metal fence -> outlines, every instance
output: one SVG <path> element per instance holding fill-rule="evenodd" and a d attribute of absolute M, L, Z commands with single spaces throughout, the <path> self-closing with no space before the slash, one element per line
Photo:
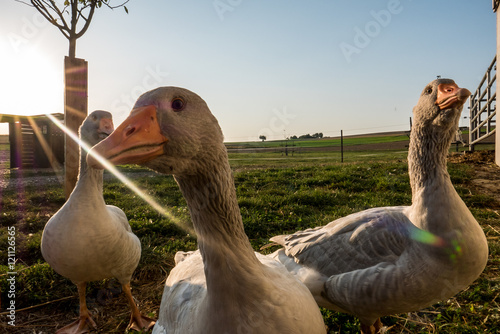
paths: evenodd
<path fill-rule="evenodd" d="M 469 100 L 470 105 L 469 126 L 469 150 L 473 151 L 476 144 L 494 134 L 496 130 L 496 55 L 488 68 L 478 87 Z"/>

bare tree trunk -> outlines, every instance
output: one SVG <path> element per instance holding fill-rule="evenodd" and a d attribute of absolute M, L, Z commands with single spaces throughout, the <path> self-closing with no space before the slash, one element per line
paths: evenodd
<path fill-rule="evenodd" d="M 69 38 L 69 51 L 68 55 L 70 59 L 75 59 L 76 57 L 76 43 L 77 39 L 73 37 L 74 38 Z"/>

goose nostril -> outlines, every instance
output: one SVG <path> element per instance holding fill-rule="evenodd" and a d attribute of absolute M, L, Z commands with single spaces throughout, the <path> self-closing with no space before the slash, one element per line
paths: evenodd
<path fill-rule="evenodd" d="M 135 131 L 135 127 L 132 127 L 128 129 L 125 135 L 127 137 L 128 137 L 134 133 Z"/>

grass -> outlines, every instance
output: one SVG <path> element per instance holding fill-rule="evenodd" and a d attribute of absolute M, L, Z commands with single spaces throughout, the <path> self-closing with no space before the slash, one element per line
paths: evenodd
<path fill-rule="evenodd" d="M 255 251 L 267 244 L 271 236 L 326 224 L 332 220 L 370 207 L 394 205 L 407 205 L 411 203 L 411 194 L 407 176 L 406 152 L 383 151 L 347 153 L 343 165 L 337 152 L 311 152 L 287 157 L 276 153 L 244 154 L 229 154 L 245 229 Z M 41 231 L 48 220 L 64 202 L 62 187 L 58 183 L 42 187 L 28 184 L 20 193 L 17 188 L 0 190 L 0 282 L 2 313 L 9 303 L 8 266 L 8 229 L 14 225 L 16 229 L 16 309 L 29 308 L 16 314 L 16 328 L 7 327 L 5 314 L 1 315 L 0 332 L 8 328 L 9 333 L 52 333 L 57 325 L 66 324 L 74 320 L 78 313 L 78 303 L 75 286 L 68 280 L 54 272 L 42 258 L 40 252 Z M 498 199 L 477 192 L 472 185 L 474 168 L 471 164 L 449 164 L 450 175 L 458 192 L 483 227 L 489 241 L 490 255 L 487 267 L 479 279 L 466 290 L 450 299 L 418 312 L 391 316 L 382 319 L 393 333 L 497 333 L 500 326 L 500 279 L 500 225 L 498 211 L 500 204 Z M 107 203 L 121 207 L 126 213 L 134 233 L 140 238 L 142 245 L 142 258 L 132 280 L 133 293 L 142 311 L 156 318 L 160 303 L 164 280 L 174 263 L 173 258 L 176 252 L 196 249 L 196 239 L 168 219 L 160 215 L 113 177 L 105 181 L 104 196 Z M 92 283 L 87 287 L 87 302 L 101 333 L 124 333 L 129 317 L 128 307 L 115 278 Z M 121 169 L 132 176 L 139 186 L 182 221 L 189 222 L 189 216 L 185 201 L 172 177 L 149 173 L 144 169 L 129 166 Z M 323 316 L 330 333 L 359 333 L 358 320 L 351 316 L 322 309 Z M 11 173 L 10 178 L 21 177 L 21 173 Z"/>
<path fill-rule="evenodd" d="M 282 152 L 245 153 L 229 153 L 229 159 L 232 167 L 237 170 L 240 168 L 246 169 L 251 168 L 266 168 L 270 166 L 279 167 L 283 166 L 287 167 L 291 164 L 327 164 L 345 162 L 356 163 L 369 162 L 375 160 L 385 160 L 387 159 L 399 161 L 405 161 L 407 152 L 403 150 L 386 150 L 382 151 L 347 151 L 343 153 L 343 159 L 339 152 L 326 151 L 320 152 L 297 152 L 291 153 L 287 156 Z"/>

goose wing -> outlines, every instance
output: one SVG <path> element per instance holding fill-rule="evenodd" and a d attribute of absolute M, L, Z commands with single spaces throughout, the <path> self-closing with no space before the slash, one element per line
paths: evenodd
<path fill-rule="evenodd" d="M 290 235 L 273 237 L 271 240 L 284 246 L 284 251 L 287 256 L 293 258 L 296 264 L 309 267 L 324 275 L 329 276 L 371 267 L 381 263 L 393 263 L 397 261 L 411 242 L 409 234 L 411 223 L 403 212 L 405 207 L 386 207 L 367 210 L 338 219 L 324 226 L 297 232 Z"/>
<path fill-rule="evenodd" d="M 271 255 L 280 261 L 308 287 L 319 305 L 358 316 L 365 323 L 372 323 L 380 316 L 419 309 L 440 300 L 440 292 L 447 294 L 449 287 L 434 283 L 435 278 L 440 275 L 441 261 L 437 254 L 443 253 L 444 248 L 431 246 L 433 242 L 438 245 L 439 238 L 414 226 L 405 214 L 405 207 L 388 207 L 371 209 L 336 220 L 325 226 L 307 230 L 286 236 L 279 236 L 272 239 L 285 247 Z"/>

